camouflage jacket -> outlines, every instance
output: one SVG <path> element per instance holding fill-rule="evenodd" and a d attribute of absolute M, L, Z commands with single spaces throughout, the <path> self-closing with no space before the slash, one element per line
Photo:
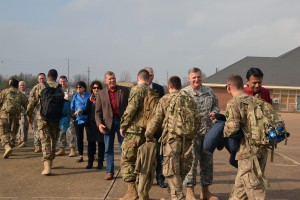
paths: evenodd
<path fill-rule="evenodd" d="M 245 132 L 246 124 L 248 123 L 247 114 L 247 107 L 240 101 L 243 99 L 248 98 L 252 98 L 254 97 L 250 96 L 243 92 L 242 92 L 228 101 L 225 115 L 227 120 L 225 124 L 224 131 L 224 137 L 228 137 L 237 132 L 240 128 L 244 130 Z M 250 150 L 251 150 L 248 142 L 246 138 L 244 136 L 241 140 L 240 144 L 240 148 L 237 153 L 236 155 L 236 159 L 239 160 L 248 158 L 251 154 L 250 155 Z"/>
<path fill-rule="evenodd" d="M 125 130 L 126 132 L 130 133 L 134 133 L 138 134 L 142 133 L 143 129 L 137 125 L 137 123 L 141 117 L 143 117 L 144 97 L 146 96 L 149 85 L 145 84 L 139 84 L 141 85 L 134 86 L 130 91 L 130 92 L 128 100 L 128 104 L 124 113 L 121 119 L 121 123 L 120 128 Z"/>
<path fill-rule="evenodd" d="M 40 103 L 41 93 L 46 87 L 44 83 L 40 83 L 33 87 L 33 88 L 30 93 L 29 98 L 29 103 L 27 109 L 27 116 L 31 119 L 33 119 L 33 114 L 35 108 L 36 110 L 36 119 L 43 119 L 41 118 L 40 109 Z M 47 83 L 48 83 L 50 87 L 54 87 L 54 88 L 58 86 L 58 84 L 57 82 L 48 80 Z"/>
<path fill-rule="evenodd" d="M 6 98 L 7 93 L 11 90 L 13 90 L 19 94 L 19 98 L 21 102 L 22 109 L 26 109 L 28 104 L 28 100 L 26 96 L 20 91 L 16 88 L 11 87 L 6 89 L 5 89 L 0 92 L 0 118 L 7 118 L 8 116 L 8 114 L 3 110 L 3 108 L 4 110 L 3 105 L 7 99 Z"/>
<path fill-rule="evenodd" d="M 219 113 L 218 100 L 215 94 L 211 88 L 207 86 L 204 85 L 203 84 L 199 90 L 195 90 L 190 86 L 183 88 L 188 94 L 192 96 L 194 100 L 197 104 L 197 109 L 200 114 L 201 118 L 201 123 L 200 128 L 198 132 L 197 136 L 205 135 L 207 131 L 211 128 L 212 124 L 212 121 L 209 114 L 212 112 Z"/>
<path fill-rule="evenodd" d="M 165 95 L 160 99 L 155 111 L 155 114 L 148 124 L 147 127 L 145 134 L 147 136 L 153 137 L 155 133 L 158 129 L 163 128 L 163 130 L 162 137 L 164 141 L 167 141 L 172 138 L 176 138 L 179 136 L 175 135 L 177 134 L 169 133 L 168 128 L 168 126 L 166 126 L 166 123 L 175 123 L 172 121 L 173 122 L 168 122 L 167 115 L 168 108 L 170 105 L 170 103 L 171 99 L 175 97 L 178 93 L 179 92 L 176 92 L 168 94 Z"/>

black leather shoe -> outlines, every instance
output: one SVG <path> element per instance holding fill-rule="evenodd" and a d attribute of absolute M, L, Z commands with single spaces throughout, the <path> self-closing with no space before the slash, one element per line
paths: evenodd
<path fill-rule="evenodd" d="M 88 163 L 88 166 L 87 164 L 86 169 L 92 169 L 93 168 L 93 164 L 92 163 Z"/>
<path fill-rule="evenodd" d="M 103 162 L 98 161 L 97 169 L 102 169 L 103 167 Z"/>
<path fill-rule="evenodd" d="M 83 162 L 83 158 L 81 156 L 76 162 L 78 163 Z"/>
<path fill-rule="evenodd" d="M 162 180 L 158 180 L 157 182 L 157 186 L 158 185 L 162 188 L 167 188 L 168 186 L 169 185 Z"/>

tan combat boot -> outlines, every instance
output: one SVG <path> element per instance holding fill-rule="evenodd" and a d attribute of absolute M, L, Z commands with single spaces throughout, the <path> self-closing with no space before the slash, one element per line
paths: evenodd
<path fill-rule="evenodd" d="M 50 175 L 51 173 L 51 161 L 49 160 L 45 160 L 44 163 L 44 170 L 42 171 L 42 175 Z"/>
<path fill-rule="evenodd" d="M 186 200 L 196 200 L 196 198 L 194 194 L 194 187 L 193 186 L 191 187 L 187 187 L 186 194 Z"/>
<path fill-rule="evenodd" d="M 3 155 L 3 158 L 6 159 L 9 157 L 13 150 L 12 149 L 10 145 L 8 144 L 7 144 L 4 146 L 5 150 L 5 151 Z"/>
<path fill-rule="evenodd" d="M 70 150 L 69 158 L 70 157 L 76 157 L 76 148 L 75 147 L 71 147 Z"/>
<path fill-rule="evenodd" d="M 65 155 L 65 148 L 60 148 L 58 152 L 55 153 L 56 156 L 61 156 Z"/>
<path fill-rule="evenodd" d="M 136 189 L 135 182 L 129 182 L 128 184 L 128 188 L 127 192 L 124 197 L 119 199 L 120 200 L 134 200 L 138 199 L 138 194 Z"/>
<path fill-rule="evenodd" d="M 203 200 L 219 200 L 219 198 L 215 196 L 213 196 L 213 195 L 209 190 L 209 186 L 202 186 L 202 189 L 200 195 L 200 199 Z"/>
<path fill-rule="evenodd" d="M 39 145 L 35 146 L 34 151 L 36 153 L 38 153 L 42 151 L 41 147 L 42 146 Z"/>
<path fill-rule="evenodd" d="M 18 148 L 21 148 L 26 147 L 26 143 L 24 141 L 22 142 L 18 145 Z"/>

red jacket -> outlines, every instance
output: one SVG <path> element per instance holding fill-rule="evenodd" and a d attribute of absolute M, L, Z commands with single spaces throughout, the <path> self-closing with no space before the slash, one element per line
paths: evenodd
<path fill-rule="evenodd" d="M 272 101 L 270 97 L 270 93 L 269 93 L 268 89 L 267 89 L 263 87 L 261 87 L 260 94 L 261 99 L 265 100 L 264 101 L 269 103 L 272 104 Z M 244 92 L 248 94 L 249 95 L 255 96 L 257 94 L 253 94 L 252 90 L 251 90 L 248 86 L 244 88 Z"/>

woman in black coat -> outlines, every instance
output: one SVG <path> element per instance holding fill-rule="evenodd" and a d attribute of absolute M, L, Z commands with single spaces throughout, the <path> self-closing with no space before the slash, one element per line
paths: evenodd
<path fill-rule="evenodd" d="M 85 109 L 83 113 L 88 115 L 88 120 L 86 121 L 90 123 L 90 130 L 88 135 L 87 133 L 88 149 L 88 164 L 85 169 L 90 169 L 93 167 L 93 163 L 95 158 L 96 150 L 96 146 L 98 146 L 98 164 L 97 169 L 102 169 L 103 167 L 104 155 L 105 147 L 104 142 L 103 135 L 99 130 L 96 124 L 95 119 L 95 112 L 96 98 L 98 91 L 102 90 L 102 85 L 100 81 L 94 80 L 90 85 L 90 89 L 91 95 L 88 101 Z"/>

